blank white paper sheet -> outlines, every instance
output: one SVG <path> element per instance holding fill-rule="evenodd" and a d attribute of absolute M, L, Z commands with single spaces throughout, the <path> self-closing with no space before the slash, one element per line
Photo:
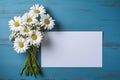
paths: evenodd
<path fill-rule="evenodd" d="M 100 31 L 80 31 L 72 32 L 66 31 L 60 32 L 61 31 L 57 32 L 48 32 L 43 43 L 42 42 L 41 51 L 41 66 L 44 67 L 102 67 L 102 32 Z"/>

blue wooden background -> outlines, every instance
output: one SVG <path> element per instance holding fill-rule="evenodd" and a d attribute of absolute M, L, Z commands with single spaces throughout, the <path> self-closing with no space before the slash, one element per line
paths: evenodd
<path fill-rule="evenodd" d="M 0 0 L 0 80 L 18 80 L 23 79 L 34 80 L 35 78 L 33 77 L 26 77 L 24 76 L 20 77 L 19 74 L 25 62 L 26 56 L 26 54 L 16 54 L 12 47 L 12 43 L 13 42 L 9 41 L 8 37 L 11 33 L 8 26 L 8 21 L 14 16 L 22 16 L 25 12 L 29 10 L 30 7 L 36 3 L 38 3 L 44 5 L 48 11 L 54 18 L 56 21 L 56 25 L 54 30 L 52 31 L 103 31 L 104 35 L 103 36 L 103 67 L 101 68 L 42 68 L 43 72 L 44 75 L 36 78 L 37 80 L 120 80 L 120 0 Z M 39 56 L 39 61 L 40 59 L 40 54 Z"/>

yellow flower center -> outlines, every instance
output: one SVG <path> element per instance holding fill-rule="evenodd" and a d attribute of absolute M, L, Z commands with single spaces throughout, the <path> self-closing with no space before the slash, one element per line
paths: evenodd
<path fill-rule="evenodd" d="M 24 28 L 24 32 L 28 33 L 29 31 L 29 29 L 28 28 Z"/>
<path fill-rule="evenodd" d="M 27 21 L 28 22 L 32 22 L 32 18 L 28 18 Z"/>
<path fill-rule="evenodd" d="M 20 25 L 19 22 L 14 22 L 14 26 L 17 27 Z"/>
<path fill-rule="evenodd" d="M 38 9 L 34 10 L 34 13 L 38 14 L 39 12 L 40 14 L 40 10 L 36 10 Z"/>
<path fill-rule="evenodd" d="M 44 22 L 45 24 L 49 24 L 50 23 L 49 19 L 45 19 Z"/>
<path fill-rule="evenodd" d="M 24 43 L 23 42 L 19 42 L 19 47 L 22 48 L 24 47 Z"/>
<path fill-rule="evenodd" d="M 38 39 L 37 38 L 37 35 L 36 34 L 32 34 L 31 38 L 34 40 Z"/>

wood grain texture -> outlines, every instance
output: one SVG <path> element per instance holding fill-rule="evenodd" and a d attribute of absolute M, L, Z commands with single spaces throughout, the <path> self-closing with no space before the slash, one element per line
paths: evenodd
<path fill-rule="evenodd" d="M 120 80 L 120 0 L 0 0 L 0 80 L 9 80 L 7 79 L 14 80 L 22 79 L 33 80 Z M 54 29 L 51 31 L 103 31 L 104 35 L 103 36 L 103 67 L 101 68 L 44 68 L 42 69 L 44 74 L 44 76 L 40 76 L 35 79 L 34 77 L 27 77 L 23 76 L 21 78 L 18 74 L 19 70 L 20 71 L 24 64 L 26 58 L 26 54 L 16 54 L 12 47 L 12 43 L 8 38 L 11 32 L 9 29 L 8 25 L 8 21 L 14 16 L 22 16 L 24 12 L 28 11 L 31 6 L 36 3 L 38 3 L 44 5 L 49 13 L 51 14 L 56 21 L 56 25 Z M 40 51 L 38 54 L 38 59 L 40 62 Z"/>

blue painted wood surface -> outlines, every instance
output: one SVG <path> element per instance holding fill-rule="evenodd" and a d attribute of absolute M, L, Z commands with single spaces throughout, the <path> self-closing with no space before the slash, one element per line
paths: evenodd
<path fill-rule="evenodd" d="M 29 10 L 30 7 L 36 3 L 38 3 L 44 5 L 47 9 L 49 13 L 53 16 L 56 21 L 56 25 L 54 30 L 52 31 L 103 31 L 104 35 L 103 36 L 103 67 L 101 68 L 42 68 L 43 72 L 44 75 L 36 78 L 38 80 L 120 80 L 120 0 L 0 0 L 0 80 L 9 80 L 7 79 L 14 80 L 18 80 L 22 79 L 35 80 L 35 78 L 33 77 L 27 77 L 23 76 L 21 77 L 20 78 L 19 73 L 25 62 L 26 56 L 26 54 L 16 54 L 12 47 L 12 42 L 10 42 L 8 38 L 11 32 L 10 31 L 8 25 L 8 21 L 14 16 L 20 16 L 24 13 Z M 40 52 L 38 55 L 40 62 Z"/>

